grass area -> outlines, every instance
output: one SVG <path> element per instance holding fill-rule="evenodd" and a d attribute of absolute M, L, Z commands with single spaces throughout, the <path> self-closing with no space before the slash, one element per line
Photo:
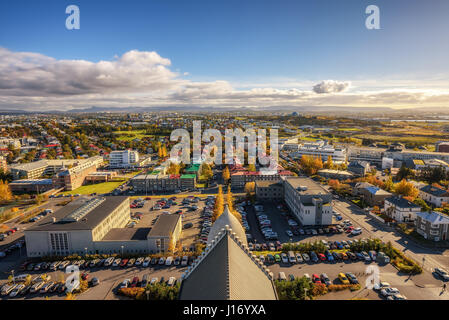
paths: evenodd
<path fill-rule="evenodd" d="M 100 183 L 96 184 L 82 186 L 72 191 L 68 191 L 62 193 L 65 195 L 70 194 L 72 195 L 77 194 L 87 195 L 85 194 L 97 193 L 99 194 L 104 193 L 108 193 L 112 191 L 119 186 L 126 182 L 126 180 L 121 180 L 123 181 L 117 181 Z"/>
<path fill-rule="evenodd" d="M 115 131 L 114 134 L 119 135 L 118 140 L 121 141 L 130 141 L 136 139 L 141 139 L 145 137 L 155 138 L 154 137 L 156 136 L 152 135 L 147 135 L 145 134 L 145 130 L 134 130 L 132 131 Z"/>

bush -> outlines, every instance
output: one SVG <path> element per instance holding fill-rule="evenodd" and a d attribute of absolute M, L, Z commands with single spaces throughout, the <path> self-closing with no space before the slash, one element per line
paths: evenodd
<path fill-rule="evenodd" d="M 360 284 L 340 284 L 334 285 L 336 284 L 332 284 L 327 287 L 328 291 L 332 292 L 336 292 L 344 290 L 349 289 L 352 291 L 358 290 L 361 288 Z"/>

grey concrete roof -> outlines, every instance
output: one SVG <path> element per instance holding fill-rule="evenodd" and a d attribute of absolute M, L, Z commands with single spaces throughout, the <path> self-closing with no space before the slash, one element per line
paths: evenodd
<path fill-rule="evenodd" d="M 140 240 L 147 240 L 147 236 L 152 228 L 113 228 L 115 229 L 111 229 L 103 238 L 102 241 L 116 241 L 123 240 L 121 241 Z"/>
<path fill-rule="evenodd" d="M 151 230 L 148 235 L 148 237 L 168 237 L 173 233 L 175 228 L 178 223 L 178 221 L 182 219 L 182 216 L 178 214 L 161 214 L 158 218 L 154 226 Z"/>
<path fill-rule="evenodd" d="M 323 187 L 318 183 L 309 178 L 295 177 L 288 177 L 287 176 L 286 181 L 288 183 L 301 194 L 307 195 L 328 194 L 330 193 Z M 305 187 L 308 189 L 304 190 L 299 190 L 297 189 L 301 187 Z"/>
<path fill-rule="evenodd" d="M 112 196 L 106 197 L 106 201 L 105 201 L 84 216 L 81 220 L 74 222 L 63 222 L 61 220 L 83 205 L 89 200 L 85 197 L 83 197 L 73 201 L 55 212 L 54 214 L 50 214 L 40 221 L 36 222 L 34 226 L 26 230 L 25 232 L 30 231 L 59 231 L 82 230 L 91 230 L 97 226 L 102 221 L 115 209 L 124 201 L 128 201 L 128 197 L 124 196 Z M 56 222 L 53 224 L 53 218 L 56 218 Z"/>
<path fill-rule="evenodd" d="M 273 282 L 269 275 L 269 271 L 263 264 L 252 258 L 251 253 L 246 247 L 238 243 L 232 234 L 233 230 L 225 230 L 223 229 L 217 243 L 212 244 L 203 257 L 198 258 L 194 263 L 186 272 L 182 281 L 179 296 L 181 300 L 277 300 L 277 293 Z"/>

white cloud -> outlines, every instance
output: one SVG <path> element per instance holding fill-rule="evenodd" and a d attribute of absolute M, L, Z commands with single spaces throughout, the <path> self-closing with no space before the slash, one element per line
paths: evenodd
<path fill-rule="evenodd" d="M 342 82 L 331 80 L 326 80 L 317 84 L 313 87 L 313 91 L 318 94 L 329 93 L 337 93 L 342 92 L 349 88 L 350 86 L 350 82 Z"/>
<path fill-rule="evenodd" d="M 395 79 L 391 83 L 383 79 L 380 83 L 370 79 L 353 81 L 354 86 L 348 81 L 325 80 L 315 85 L 310 80 L 282 79 L 275 81 L 268 80 L 264 83 L 232 83 L 222 80 L 193 81 L 182 78 L 189 74 L 183 71 L 175 72 L 170 69 L 171 61 L 155 52 L 130 51 L 109 61 L 92 62 L 83 60 L 59 60 L 37 53 L 15 52 L 0 47 L 0 109 L 59 110 L 74 108 L 86 108 L 92 106 L 118 107 L 137 106 L 208 106 L 221 107 L 316 106 L 372 106 L 407 107 L 428 105 L 433 106 L 449 106 L 449 85 L 442 79 L 438 78 L 438 86 L 432 87 L 432 81 L 425 86 L 421 83 Z M 352 91 L 346 91 L 350 86 Z"/>

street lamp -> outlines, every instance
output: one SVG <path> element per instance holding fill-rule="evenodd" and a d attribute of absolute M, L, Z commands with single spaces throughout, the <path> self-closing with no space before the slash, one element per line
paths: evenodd
<path fill-rule="evenodd" d="M 125 246 L 121 245 L 121 254 L 123 258 L 123 251 L 124 247 Z"/>
<path fill-rule="evenodd" d="M 150 292 L 149 290 L 146 290 L 147 300 L 149 300 L 149 296 Z"/>
<path fill-rule="evenodd" d="M 87 252 L 88 248 L 87 247 L 83 248 L 85 249 L 85 256 L 87 256 Z"/>
<path fill-rule="evenodd" d="M 14 285 L 15 283 L 14 274 L 14 270 L 11 270 L 12 277 L 13 283 Z"/>

